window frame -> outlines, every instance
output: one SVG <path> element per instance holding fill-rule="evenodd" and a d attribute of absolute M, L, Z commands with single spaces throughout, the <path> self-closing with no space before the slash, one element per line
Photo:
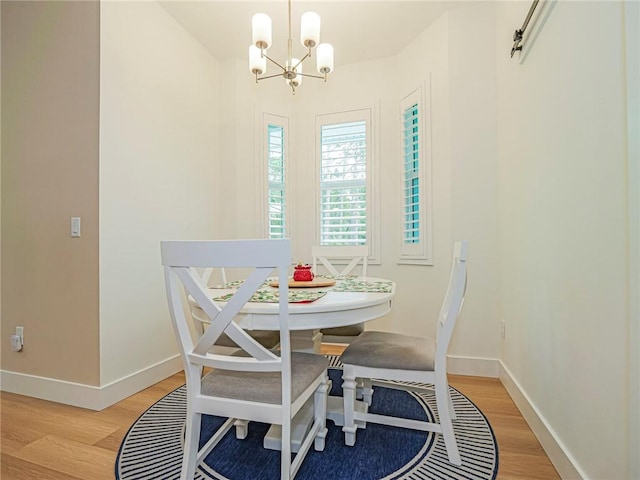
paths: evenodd
<path fill-rule="evenodd" d="M 283 235 L 285 239 L 290 237 L 292 215 L 291 210 L 290 173 L 290 139 L 289 118 L 285 116 L 266 112 L 262 112 L 259 133 L 260 157 L 260 207 L 262 223 L 261 228 L 263 238 L 270 238 L 269 205 L 269 169 L 268 165 L 269 159 L 269 126 L 273 125 L 283 129 L 284 183 L 284 193 L 285 197 L 284 206 L 284 216 L 285 222 Z"/>
<path fill-rule="evenodd" d="M 399 196 L 400 214 L 400 251 L 397 263 L 402 264 L 425 265 L 433 265 L 432 245 L 433 247 L 431 168 L 432 164 L 431 147 L 431 124 L 429 120 L 430 104 L 430 86 L 428 78 L 424 83 L 416 88 L 399 101 L 399 157 L 401 168 Z M 419 236 L 419 242 L 413 243 L 405 243 L 405 216 L 406 212 L 405 181 L 404 124 L 404 113 L 415 104 L 418 108 L 418 177 L 419 198 L 418 202 Z"/>
<path fill-rule="evenodd" d="M 378 179 L 378 156 L 377 121 L 376 112 L 373 106 L 356 109 L 315 115 L 315 174 L 316 178 L 315 185 L 315 243 L 320 246 L 321 206 L 321 189 L 322 139 L 321 132 L 323 126 L 346 123 L 364 121 L 366 126 L 366 220 L 367 224 L 366 231 L 366 244 L 369 249 L 368 263 L 373 264 L 380 264 L 378 248 L 379 240 L 378 220 L 379 216 L 378 195 L 379 190 Z"/>

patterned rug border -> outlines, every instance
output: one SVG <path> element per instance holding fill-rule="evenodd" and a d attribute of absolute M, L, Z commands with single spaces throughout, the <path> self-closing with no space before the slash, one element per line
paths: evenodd
<path fill-rule="evenodd" d="M 499 449 L 493 428 L 484 413 L 467 397 L 456 389 L 450 386 L 452 398 L 459 419 L 462 415 L 461 406 L 455 404 L 463 401 L 470 405 L 475 413 L 479 413 L 491 437 L 493 450 L 493 467 L 490 473 L 487 464 L 481 464 L 469 457 L 468 449 L 475 448 L 474 455 L 479 458 L 486 457 L 486 452 L 476 446 L 465 444 L 457 433 L 458 445 L 463 461 L 462 467 L 453 467 L 449 464 L 444 444 L 441 435 L 432 436 L 432 440 L 406 466 L 379 480 L 400 480 L 457 479 L 472 480 L 479 479 L 496 480 L 499 466 Z M 115 480 L 158 479 L 167 480 L 175 478 L 179 480 L 181 453 L 181 443 L 178 438 L 180 457 L 167 457 L 161 454 L 157 463 L 155 476 L 149 477 L 149 470 L 144 477 L 120 477 L 120 469 L 123 452 L 134 429 L 141 428 L 141 423 L 146 415 L 149 414 L 161 404 L 167 403 L 183 391 L 181 398 L 186 397 L 186 385 L 183 384 L 165 395 L 150 406 L 134 421 L 127 431 L 119 447 L 114 467 Z M 210 468 L 205 477 L 199 467 L 194 480 L 228 479 L 216 472 L 214 477 Z M 329 368 L 343 369 L 338 355 L 327 355 L 330 361 Z M 184 414 L 182 417 L 170 414 L 167 418 L 181 428 L 184 423 Z M 426 405 L 431 412 L 435 410 L 426 399 L 416 395 L 416 400 Z M 469 428 L 454 424 L 454 430 L 466 430 Z M 184 409 L 182 401 L 177 401 L 174 406 Z M 163 468 L 173 466 L 172 472 Z M 437 437 L 435 443 L 433 437 Z"/>

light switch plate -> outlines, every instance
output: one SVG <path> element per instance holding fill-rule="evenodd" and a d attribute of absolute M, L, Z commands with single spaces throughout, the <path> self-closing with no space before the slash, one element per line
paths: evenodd
<path fill-rule="evenodd" d="M 81 218 L 79 217 L 71 217 L 71 237 L 80 237 L 81 235 Z"/>

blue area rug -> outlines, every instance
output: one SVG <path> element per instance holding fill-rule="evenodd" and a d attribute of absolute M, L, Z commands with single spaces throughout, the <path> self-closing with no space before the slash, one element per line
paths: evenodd
<path fill-rule="evenodd" d="M 452 387 L 451 394 L 457 417 L 454 427 L 463 465 L 457 468 L 448 462 L 444 443 L 440 435 L 368 423 L 365 430 L 358 430 L 355 447 L 345 447 L 342 430 L 328 419 L 325 451 L 317 452 L 311 448 L 295 479 L 300 480 L 319 480 L 464 479 L 468 480 L 495 479 L 498 471 L 498 453 L 496 441 L 488 421 L 472 402 Z M 183 386 L 167 395 L 150 408 L 133 424 L 122 443 L 116 460 L 115 471 L 116 480 L 179 480 L 182 454 L 182 440 L 185 416 L 186 388 Z M 269 425 L 251 422 L 246 440 L 236 440 L 233 428 L 198 469 L 195 479 L 246 480 L 279 479 L 280 452 L 264 449 L 261 445 Z M 412 394 L 402 391 L 377 387 L 370 411 L 419 419 L 433 419 L 436 411 L 434 394 Z M 331 395 L 342 395 L 341 367 L 336 356 L 331 358 L 332 364 L 329 373 L 332 383 Z M 226 420 L 218 417 L 204 416 L 201 445 Z"/>

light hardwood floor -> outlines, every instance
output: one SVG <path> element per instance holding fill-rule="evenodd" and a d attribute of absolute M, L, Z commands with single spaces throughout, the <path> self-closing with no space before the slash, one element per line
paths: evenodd
<path fill-rule="evenodd" d="M 184 375 L 179 373 L 100 412 L 88 410 L 4 392 L 0 396 L 0 464 L 0 479 L 7 480 L 113 480 L 115 459 L 121 442 L 132 423 L 150 406 L 165 395 L 184 383 Z M 499 480 L 517 479 L 522 480 L 532 479 L 551 480 L 560 478 L 539 444 L 499 380 L 479 377 L 450 376 L 451 385 L 470 398 L 489 420 L 498 441 L 499 453 Z M 340 353 L 330 346 L 325 346 L 323 352 L 332 354 Z"/>

